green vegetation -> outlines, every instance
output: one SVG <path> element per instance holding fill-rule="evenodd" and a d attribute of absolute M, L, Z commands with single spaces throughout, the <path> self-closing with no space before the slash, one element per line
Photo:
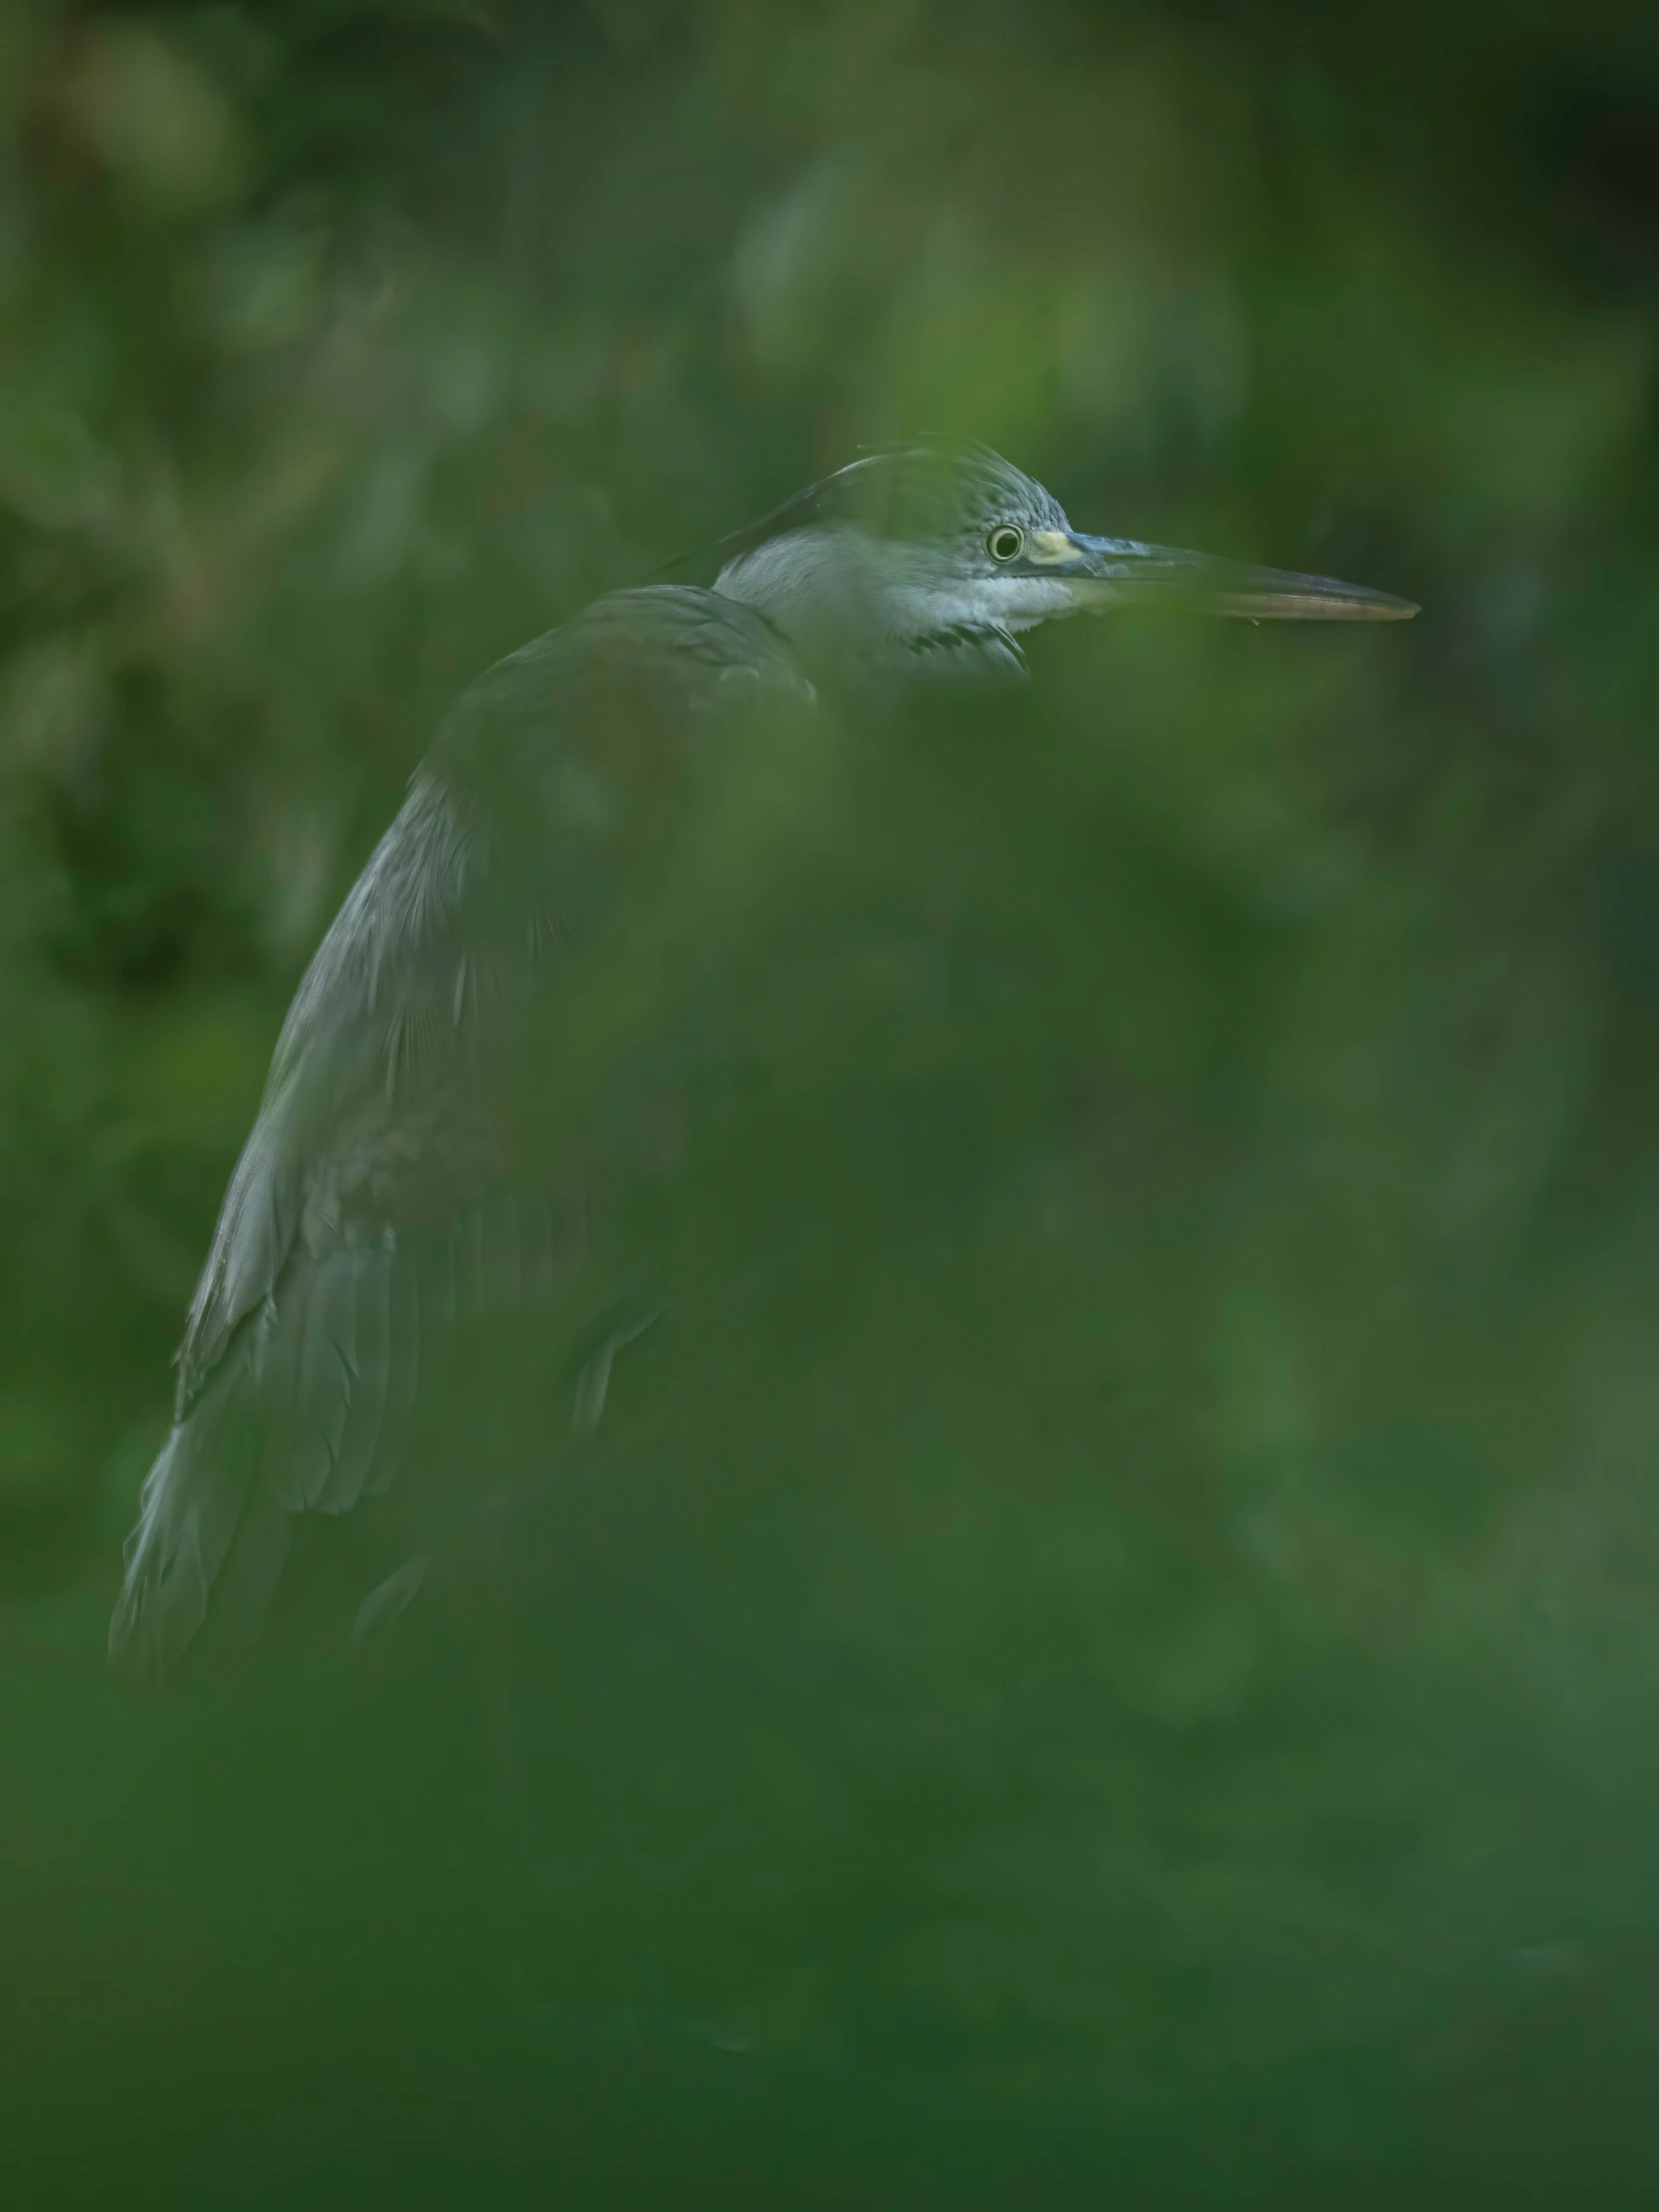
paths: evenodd
<path fill-rule="evenodd" d="M 893 0 L 294 0 L 150 10 L 8 0 L 0 33 L 0 1685 L 7 1719 L 0 2055 L 32 2146 L 188 2202 L 519 2201 L 523 2172 L 593 2170 L 576 2202 L 648 2201 L 630 2157 L 757 2203 L 1334 2201 L 1653 2202 L 1659 2147 L 1647 2101 L 1659 1999 L 1659 51 L 1645 7 L 1461 0 L 1389 9 Z M 100 1675 L 121 1536 L 168 1413 L 168 1358 L 296 976 L 460 685 L 585 600 L 745 521 L 867 441 L 918 427 L 985 437 L 1052 485 L 1079 525 L 1353 577 L 1422 601 L 1409 630 L 1255 629 L 1127 617 L 1040 639 L 1032 688 L 795 755 L 725 834 L 718 900 L 638 986 L 611 1080 L 671 1087 L 687 1110 L 684 1156 L 639 1202 L 669 1312 L 607 1415 L 605 1462 L 537 1598 L 575 1763 L 552 1757 L 504 1846 L 457 1672 L 331 1671 L 137 1702 Z M 689 2074 L 580 2053 L 512 2010 L 503 1952 L 548 2004 L 576 1953 L 754 2048 Z M 504 1936 L 500 1865 L 562 1863 Z M 597 1792 L 612 1808 L 573 1846 L 564 1809 Z"/>

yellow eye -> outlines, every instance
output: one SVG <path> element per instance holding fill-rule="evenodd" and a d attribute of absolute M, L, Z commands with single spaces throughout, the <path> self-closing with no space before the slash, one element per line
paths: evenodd
<path fill-rule="evenodd" d="M 987 549 L 992 559 L 998 562 L 1012 561 L 1020 551 L 1024 542 L 1024 533 L 1020 528 L 1010 525 L 1002 525 L 992 530 L 987 539 Z"/>

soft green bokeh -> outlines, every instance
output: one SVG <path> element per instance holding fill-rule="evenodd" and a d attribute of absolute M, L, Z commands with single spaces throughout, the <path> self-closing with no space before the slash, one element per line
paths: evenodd
<path fill-rule="evenodd" d="M 575 2202 L 654 2202 L 697 2170 L 714 2202 L 1653 2202 L 1659 2163 L 1645 2086 L 1659 2031 L 1659 44 L 1636 5 L 1393 7 L 615 0 L 585 6 L 334 0 L 138 10 L 11 0 L 0 30 L 0 1676 L 7 1713 L 5 2062 L 39 2158 L 83 2159 L 101 2194 L 153 2174 L 176 2202 L 510 2201 L 568 2156 Z M 1050 482 L 1079 525 L 1351 576 L 1423 601 L 1410 630 L 1205 629 L 1132 616 L 1039 639 L 1030 697 L 964 701 L 905 730 L 795 729 L 709 804 L 670 874 L 564 1006 L 546 1111 L 583 1125 L 668 1085 L 690 1135 L 635 1226 L 672 1303 L 607 1416 L 605 1465 L 544 1608 L 562 1718 L 608 1807 L 572 1842 L 549 1806 L 525 1897 L 476 1750 L 475 1685 L 329 1674 L 144 1707 L 104 1685 L 100 1641 L 138 1483 L 168 1415 L 170 1351 L 290 990 L 452 696 L 492 658 L 884 437 L 916 428 L 984 436 Z M 610 2060 L 521 2023 L 505 1959 L 539 2005 L 606 2003 L 652 1976 L 771 2090 Z"/>

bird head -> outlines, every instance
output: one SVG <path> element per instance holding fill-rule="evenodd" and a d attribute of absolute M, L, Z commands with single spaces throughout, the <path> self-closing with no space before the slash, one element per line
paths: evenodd
<path fill-rule="evenodd" d="M 921 440 L 873 451 L 798 494 L 778 510 L 721 543 L 718 590 L 763 609 L 810 655 L 827 649 L 884 661 L 978 659 L 1018 667 L 1017 633 L 1058 617 L 1153 601 L 1197 612 L 1251 619 L 1399 620 L 1417 612 L 1413 603 L 1367 587 L 1131 540 L 1092 536 L 1076 531 L 1052 492 L 987 447 Z"/>

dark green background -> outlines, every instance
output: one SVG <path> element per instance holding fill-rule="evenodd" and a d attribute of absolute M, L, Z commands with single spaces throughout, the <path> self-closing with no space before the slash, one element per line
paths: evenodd
<path fill-rule="evenodd" d="M 1416 6 L 646 0 L 304 0 L 145 11 L 8 0 L 0 26 L 0 2153 L 16 2203 L 1625 2205 L 1659 2191 L 1659 37 L 1650 6 L 1471 0 Z M 582 1469 L 551 1448 L 549 1522 L 514 1558 L 528 1783 L 511 1807 L 490 1789 L 477 1685 L 441 1637 L 355 1670 L 316 1650 L 152 1701 L 104 1683 L 101 1640 L 139 1481 L 166 1424 L 170 1350 L 289 992 L 455 689 L 500 652 L 884 437 L 920 428 L 986 437 L 1050 483 L 1079 525 L 1347 575 L 1422 601 L 1410 630 L 1255 630 L 1126 617 L 1037 640 L 1034 687 L 794 754 L 726 834 L 701 951 L 610 1072 L 690 1101 L 684 1160 L 638 1201 L 638 1234 L 671 1298 Z"/>

